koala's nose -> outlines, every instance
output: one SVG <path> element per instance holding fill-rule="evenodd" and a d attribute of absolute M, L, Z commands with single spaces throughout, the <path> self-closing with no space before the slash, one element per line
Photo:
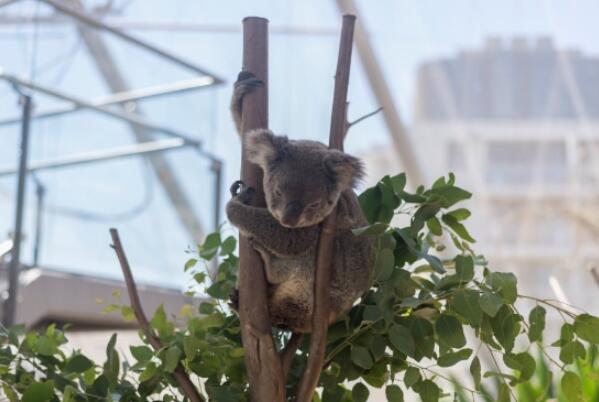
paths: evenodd
<path fill-rule="evenodd" d="M 285 208 L 283 213 L 282 222 L 283 224 L 290 225 L 297 223 L 298 219 L 302 213 L 303 207 L 301 203 L 297 201 L 293 201 L 288 203 Z"/>

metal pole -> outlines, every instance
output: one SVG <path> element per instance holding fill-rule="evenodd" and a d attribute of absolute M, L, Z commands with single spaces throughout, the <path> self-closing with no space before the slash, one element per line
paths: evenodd
<path fill-rule="evenodd" d="M 11 254 L 11 259 L 9 267 L 9 294 L 4 306 L 4 316 L 3 322 L 6 327 L 14 325 L 18 293 L 18 283 L 20 267 L 20 254 L 22 235 L 22 230 L 25 199 L 25 192 L 27 169 L 27 163 L 29 139 L 31 108 L 32 110 L 32 101 L 30 95 L 22 95 L 23 115 L 21 137 L 19 165 L 19 171 L 17 187 L 17 195 L 15 219 L 14 239 L 13 237 L 14 245 Z"/>
<path fill-rule="evenodd" d="M 36 209 L 35 236 L 34 240 L 33 261 L 32 266 L 37 267 L 39 263 L 39 259 L 41 244 L 41 237 L 43 221 L 43 212 L 44 202 L 46 190 L 45 186 L 34 176 L 33 177 L 35 181 L 37 202 Z"/>

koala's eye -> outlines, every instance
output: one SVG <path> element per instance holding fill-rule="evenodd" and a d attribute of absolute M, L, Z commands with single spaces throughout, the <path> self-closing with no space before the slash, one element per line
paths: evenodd
<path fill-rule="evenodd" d="M 277 197 L 281 197 L 282 195 L 281 191 L 279 189 L 275 189 L 274 191 L 274 195 Z"/>
<path fill-rule="evenodd" d="M 319 207 L 320 207 L 321 201 L 316 201 L 314 202 L 313 202 L 306 207 L 306 209 L 311 209 L 309 210 L 316 209 Z"/>

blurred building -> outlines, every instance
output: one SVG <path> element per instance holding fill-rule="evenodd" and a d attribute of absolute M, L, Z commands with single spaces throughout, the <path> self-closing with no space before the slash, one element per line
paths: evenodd
<path fill-rule="evenodd" d="M 560 286 L 567 299 L 577 306 L 593 306 L 599 287 L 590 270 L 599 264 L 599 90 L 599 58 L 587 56 L 576 50 L 559 50 L 548 37 L 531 42 L 518 37 L 509 43 L 490 38 L 483 48 L 461 52 L 454 57 L 427 62 L 419 67 L 415 114 L 411 134 L 416 152 L 429 182 L 450 171 L 456 172 L 459 185 L 473 191 L 471 230 L 478 241 L 476 249 L 485 254 L 494 268 L 517 271 L 523 293 L 555 298 Z M 367 157 L 372 179 L 389 172 L 389 158 L 376 151 Z"/>

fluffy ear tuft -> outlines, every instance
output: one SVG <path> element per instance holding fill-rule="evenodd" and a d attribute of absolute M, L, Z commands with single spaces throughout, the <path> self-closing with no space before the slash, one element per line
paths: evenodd
<path fill-rule="evenodd" d="M 364 177 L 364 166 L 361 160 L 338 150 L 329 150 L 324 160 L 325 168 L 335 182 L 337 182 L 341 191 L 356 186 L 359 181 Z"/>
<path fill-rule="evenodd" d="M 249 161 L 258 165 L 263 169 L 267 167 L 269 162 L 277 158 L 279 153 L 279 149 L 283 142 L 287 142 L 287 138 L 274 135 L 271 131 L 264 129 L 255 129 L 244 134 L 244 139 L 247 152 L 247 157 Z"/>

